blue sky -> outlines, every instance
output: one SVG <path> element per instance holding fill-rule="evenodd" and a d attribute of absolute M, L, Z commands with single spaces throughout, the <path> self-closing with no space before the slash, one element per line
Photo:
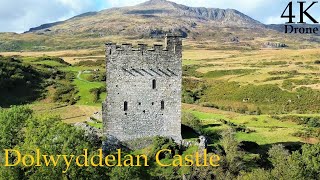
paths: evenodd
<path fill-rule="evenodd" d="M 98 11 L 107 8 L 136 5 L 147 0 L 0 0 L 0 32 L 22 32 L 26 31 L 30 28 L 43 24 L 67 19 L 73 16 L 86 12 L 93 11 Z M 229 8 L 236 9 L 244 13 L 261 22 L 269 24 L 274 23 L 284 23 L 286 20 L 279 18 L 289 1 L 290 0 L 171 0 L 177 3 L 197 7 Z M 310 13 L 320 22 L 320 4 L 315 4 Z M 312 0 L 307 0 L 308 5 Z M 295 4 L 297 9 L 298 5 L 299 4 Z"/>

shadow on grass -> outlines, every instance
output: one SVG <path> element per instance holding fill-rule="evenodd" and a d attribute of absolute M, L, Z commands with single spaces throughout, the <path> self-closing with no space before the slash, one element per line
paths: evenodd
<path fill-rule="evenodd" d="M 220 124 L 206 124 L 208 125 L 203 125 L 202 128 L 207 128 L 214 127 L 218 127 L 222 125 Z"/>
<path fill-rule="evenodd" d="M 200 136 L 199 133 L 198 133 L 192 128 L 188 126 L 182 124 L 181 127 L 182 133 L 182 137 L 183 139 L 187 139 L 198 138 Z"/>

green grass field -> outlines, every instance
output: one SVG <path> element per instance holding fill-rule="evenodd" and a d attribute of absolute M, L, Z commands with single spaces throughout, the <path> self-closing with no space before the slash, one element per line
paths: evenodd
<path fill-rule="evenodd" d="M 305 87 L 311 89 L 312 91 L 320 93 L 320 79 L 317 73 L 319 72 L 320 66 L 314 63 L 315 60 L 320 59 L 320 49 L 290 50 L 270 50 L 270 49 L 251 51 L 228 51 L 191 49 L 183 52 L 183 66 L 187 66 L 192 67 L 192 71 L 187 78 L 193 80 L 201 81 L 207 83 L 206 85 L 214 84 L 218 81 L 225 84 L 234 82 L 239 84 L 240 86 L 251 85 L 255 86 L 269 84 L 274 85 L 287 92 L 295 93 L 298 88 Z M 196 102 L 192 105 L 183 104 L 183 112 L 190 112 L 201 120 L 201 124 L 207 132 L 219 132 L 228 127 L 228 125 L 221 123 L 222 119 L 239 126 L 244 126 L 253 131 L 249 133 L 245 132 L 237 132 L 236 136 L 239 141 L 252 141 L 262 145 L 283 142 L 307 142 L 308 139 L 293 136 L 298 131 L 305 131 L 305 125 L 299 124 L 293 122 L 274 119 L 269 111 L 273 105 L 254 102 L 247 103 L 242 100 L 235 99 L 231 100 L 222 98 L 223 96 L 205 98 L 211 103 L 218 105 L 219 109 L 205 107 L 201 106 L 202 102 Z M 59 104 L 54 103 L 50 100 L 50 94 L 46 99 L 35 102 L 32 106 L 38 114 L 45 114 L 60 115 L 65 122 L 70 123 L 81 122 L 85 120 L 95 112 L 101 110 L 101 103 L 106 97 L 106 93 L 102 93 L 97 102 L 93 102 L 93 95 L 89 90 L 105 86 L 105 82 L 91 82 L 87 80 L 91 75 L 90 71 L 97 69 L 105 70 L 101 66 L 71 65 L 69 66 L 56 61 L 46 60 L 37 60 L 38 57 L 43 57 L 44 51 L 42 54 L 23 52 L 28 55 L 22 58 L 25 62 L 36 65 L 45 65 L 52 66 L 63 72 L 71 72 L 74 76 L 72 83 L 78 91 L 76 95 L 80 97 L 78 101 L 73 106 L 67 105 L 56 108 Z M 48 52 L 49 55 L 59 57 L 73 64 L 82 60 L 99 59 L 103 58 L 103 54 L 87 51 L 64 51 L 60 52 Z M 230 106 L 235 109 L 246 105 L 250 112 L 259 106 L 262 109 L 263 115 L 250 115 L 245 113 L 241 113 L 219 108 Z M 285 114 L 278 113 L 277 116 L 294 115 L 313 117 L 318 117 L 319 114 L 305 112 L 303 113 L 293 111 Z M 209 90 L 228 92 L 234 86 L 229 84 L 223 88 Z M 102 123 L 90 123 L 93 127 L 102 128 Z M 192 86 L 192 92 L 198 87 Z M 317 138 L 311 142 L 319 142 Z M 70 116 L 70 112 L 77 115 Z M 53 90 L 49 89 L 48 94 Z"/>
<path fill-rule="evenodd" d="M 104 85 L 104 83 L 96 82 L 92 82 L 84 81 L 79 79 L 75 79 L 74 82 L 74 83 L 78 88 L 79 92 L 78 95 L 80 96 L 80 100 L 76 103 L 79 105 L 88 105 L 97 106 L 101 106 L 101 100 L 100 101 L 95 103 L 91 101 L 93 100 L 93 98 L 92 94 L 88 91 L 93 88 L 98 88 Z M 101 99 L 105 99 L 106 95 L 106 93 L 103 93 L 102 92 L 100 100 Z"/>
<path fill-rule="evenodd" d="M 236 113 L 219 111 L 215 112 L 209 112 L 211 111 L 216 111 L 209 108 L 204 108 L 200 106 L 193 106 L 190 109 L 189 105 L 184 105 L 184 112 L 190 112 L 200 119 L 205 131 L 218 132 L 229 127 L 229 126 L 222 123 L 221 119 L 234 123 L 236 125 L 243 125 L 251 130 L 254 130 L 254 132 L 246 133 L 248 132 L 237 132 L 236 136 L 239 141 L 252 141 L 257 143 L 261 145 L 265 144 L 269 144 L 281 142 L 304 142 L 307 140 L 305 139 L 294 136 L 294 133 L 298 131 L 304 131 L 306 125 L 300 125 L 294 122 L 288 121 L 281 121 L 273 118 L 269 115 L 245 115 Z M 311 114 L 312 116 L 319 117 L 319 114 Z M 307 114 L 306 114 L 305 116 L 311 116 Z M 296 114 L 289 114 L 292 115 L 298 115 Z"/>

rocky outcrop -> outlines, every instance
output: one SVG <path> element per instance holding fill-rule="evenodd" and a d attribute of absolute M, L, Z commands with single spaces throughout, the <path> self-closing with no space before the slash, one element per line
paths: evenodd
<path fill-rule="evenodd" d="M 207 8 L 203 7 L 190 7 L 183 5 L 174 3 L 174 2 L 163 0 L 151 0 L 136 6 L 138 7 L 140 6 L 146 8 L 161 7 L 167 10 L 160 9 L 151 11 L 150 10 L 146 10 L 138 12 L 136 10 L 136 14 L 142 13 L 149 14 L 168 14 L 178 16 L 192 17 L 201 20 L 205 20 L 218 21 L 226 23 L 230 22 L 234 26 L 240 26 L 244 25 L 248 26 L 261 26 L 261 23 L 242 13 L 236 10 L 232 9 Z"/>
<path fill-rule="evenodd" d="M 85 134 L 89 139 L 89 140 L 95 144 L 101 144 L 102 133 L 101 130 L 91 126 L 85 123 L 75 123 L 74 126 L 83 130 L 84 130 Z"/>
<path fill-rule="evenodd" d="M 289 46 L 284 43 L 272 42 L 267 42 L 262 46 L 265 48 L 285 48 Z"/>
<path fill-rule="evenodd" d="M 207 143 L 207 138 L 204 136 L 199 136 L 199 149 L 206 149 L 207 147 L 208 141 Z"/>

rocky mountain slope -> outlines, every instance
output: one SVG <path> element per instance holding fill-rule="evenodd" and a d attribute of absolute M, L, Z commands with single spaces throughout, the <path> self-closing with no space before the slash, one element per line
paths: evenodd
<path fill-rule="evenodd" d="M 181 34 L 186 38 L 184 48 L 230 49 L 258 49 L 265 46 L 265 43 L 271 44 L 278 43 L 285 44 L 285 47 L 303 48 L 314 47 L 310 42 L 316 44 L 319 42 L 319 37 L 292 35 L 287 35 L 281 32 L 274 26 L 271 28 L 234 9 L 225 9 L 198 7 L 190 7 L 165 0 L 150 0 L 134 6 L 107 9 L 99 12 L 90 12 L 79 15 L 64 21 L 55 22 L 32 28 L 28 31 L 22 34 L 0 33 L 0 51 L 19 51 L 23 50 L 32 51 L 62 50 L 67 49 L 75 49 L 102 48 L 105 41 L 124 42 L 142 42 L 147 43 L 151 42 L 150 38 L 158 38 L 169 32 L 177 32 Z"/>
<path fill-rule="evenodd" d="M 160 34 L 169 31 L 179 31 L 186 36 L 191 32 L 196 32 L 202 29 L 208 30 L 206 29 L 221 27 L 235 27 L 258 28 L 263 27 L 263 24 L 236 10 L 230 9 L 224 9 L 197 7 L 190 7 L 163 0 L 151 0 L 144 3 L 129 7 L 107 9 L 96 13 L 88 13 L 74 17 L 66 21 L 42 25 L 38 27 L 30 29 L 27 33 L 40 33 L 49 34 L 72 33 L 94 33 L 98 36 L 111 35 L 125 35 L 152 36 Z"/>

